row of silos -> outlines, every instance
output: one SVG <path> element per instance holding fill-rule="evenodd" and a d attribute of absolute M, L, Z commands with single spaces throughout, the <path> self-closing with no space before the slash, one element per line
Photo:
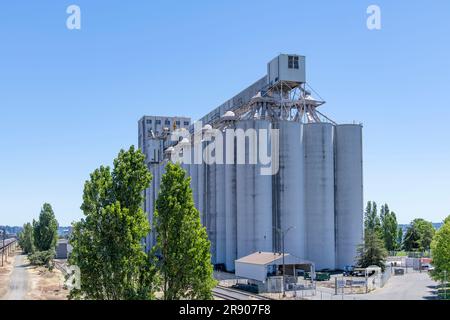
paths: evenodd
<path fill-rule="evenodd" d="M 182 165 L 191 178 L 195 206 L 200 210 L 202 223 L 206 227 L 211 243 L 212 263 L 224 264 L 227 270 L 234 270 L 234 260 L 258 251 L 281 251 L 284 242 L 285 251 L 297 257 L 313 261 L 317 270 L 341 268 L 353 264 L 357 246 L 362 240 L 363 225 L 362 172 L 362 127 L 358 125 L 336 125 L 329 123 L 302 123 L 290 121 L 246 120 L 237 122 L 234 128 L 245 132 L 245 164 L 237 163 L 240 151 L 234 146 L 232 156 L 225 153 L 226 138 L 224 134 L 224 159 L 233 159 L 235 163 L 197 164 Z M 267 139 L 269 153 L 274 142 L 271 129 L 278 129 L 279 171 L 273 175 L 261 175 L 262 163 L 250 161 L 261 157 L 257 143 L 262 138 Z M 159 180 L 162 170 L 159 165 L 154 165 L 152 171 L 155 180 Z M 155 201 L 156 192 L 150 192 L 151 196 L 147 201 Z M 152 182 L 151 188 L 159 188 L 158 183 Z M 154 211 L 154 204 L 147 207 Z M 254 134 L 248 129 L 255 129 Z M 237 139 L 233 138 L 236 146 Z"/>

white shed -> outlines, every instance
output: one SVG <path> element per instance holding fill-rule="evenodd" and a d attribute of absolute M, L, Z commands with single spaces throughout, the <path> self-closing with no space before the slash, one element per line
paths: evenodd
<path fill-rule="evenodd" d="M 283 265 L 283 255 L 279 253 L 267 252 L 257 252 L 241 258 L 235 261 L 235 275 L 239 277 L 259 281 L 264 283 L 267 279 L 269 274 L 278 269 Z M 308 265 L 314 270 L 314 263 L 291 255 L 286 253 L 284 256 L 284 262 L 286 271 L 291 270 L 297 266 Z"/>

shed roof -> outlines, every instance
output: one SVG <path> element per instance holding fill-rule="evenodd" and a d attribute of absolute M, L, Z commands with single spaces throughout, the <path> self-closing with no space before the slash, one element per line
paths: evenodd
<path fill-rule="evenodd" d="M 259 265 L 265 265 L 274 264 L 281 265 L 283 262 L 283 254 L 271 252 L 256 252 L 254 253 L 236 260 L 236 263 L 243 263 Z M 313 265 L 314 263 L 310 261 L 306 260 L 293 256 L 288 253 L 285 253 L 284 258 L 286 264 L 302 264 Z"/>

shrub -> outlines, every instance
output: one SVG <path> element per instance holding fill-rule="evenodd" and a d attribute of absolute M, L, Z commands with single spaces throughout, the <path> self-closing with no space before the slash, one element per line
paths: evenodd
<path fill-rule="evenodd" d="M 39 251 L 28 255 L 28 259 L 29 259 L 31 265 L 41 266 L 45 266 L 50 269 L 54 268 L 53 267 L 53 259 L 55 256 L 55 250 L 51 249 L 52 250 L 43 251 Z"/>

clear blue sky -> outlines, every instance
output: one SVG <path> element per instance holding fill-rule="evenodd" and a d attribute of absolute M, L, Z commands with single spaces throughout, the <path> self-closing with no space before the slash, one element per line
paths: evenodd
<path fill-rule="evenodd" d="M 264 75 L 267 62 L 279 53 L 299 53 L 307 56 L 307 76 L 309 82 L 327 102 L 321 111 L 338 122 L 361 121 L 364 125 L 364 185 L 365 201 L 387 202 L 403 224 L 418 216 L 437 222 L 450 214 L 450 112 L 449 108 L 450 70 L 450 0 L 418 1 L 365 0 L 351 1 L 152 1 L 86 1 L 15 0 L 1 2 L 0 11 L 0 224 L 21 224 L 37 217 L 42 203 L 51 202 L 61 224 L 66 225 L 82 216 L 79 209 L 84 181 L 95 168 L 102 164 L 110 164 L 119 150 L 137 142 L 137 121 L 143 115 L 186 115 L 196 119 Z M 380 5 L 382 12 L 382 31 L 369 31 L 366 27 L 366 8 L 371 4 Z M 66 9 L 71 3 L 81 6 L 82 23 L 80 32 L 66 29 Z"/>

